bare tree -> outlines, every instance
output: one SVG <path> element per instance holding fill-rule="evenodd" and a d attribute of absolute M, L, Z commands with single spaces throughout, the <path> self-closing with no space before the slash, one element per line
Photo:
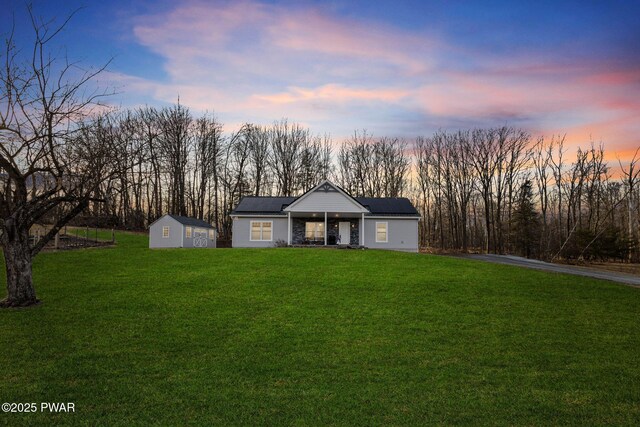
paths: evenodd
<path fill-rule="evenodd" d="M 249 176 L 253 189 L 253 196 L 270 195 L 272 186 L 270 181 L 271 175 L 269 166 L 271 155 L 268 132 L 266 129 L 253 125 L 247 125 L 243 128 L 245 133 L 244 137 L 247 139 L 249 146 Z"/>
<path fill-rule="evenodd" d="M 3 306 L 24 306 L 38 303 L 32 280 L 32 259 L 63 226 L 92 202 L 100 185 L 114 176 L 117 160 L 124 149 L 117 140 L 103 137 L 100 120 L 83 126 L 81 122 L 106 92 L 92 89 L 92 81 L 105 67 L 89 70 L 77 76 L 78 65 L 51 55 L 51 44 L 67 24 L 72 15 L 58 27 L 38 19 L 30 7 L 28 9 L 35 40 L 31 52 L 25 55 L 15 46 L 12 30 L 5 41 L 0 78 L 0 171 L 1 175 L 0 210 L 1 243 L 4 254 L 7 277 L 7 298 L 2 302 Z M 29 227 L 45 218 L 53 224 L 49 232 L 37 242 L 29 241 Z"/>
<path fill-rule="evenodd" d="M 464 132 L 460 131 L 455 134 L 450 147 L 451 153 L 450 163 L 452 168 L 452 175 L 453 185 L 455 189 L 455 197 L 457 202 L 459 219 L 457 221 L 459 224 L 459 231 L 458 240 L 463 251 L 467 251 L 469 241 L 468 234 L 468 225 L 469 205 L 474 187 L 473 183 L 474 179 L 472 163 L 469 158 L 471 155 L 471 140 L 469 132 Z"/>
<path fill-rule="evenodd" d="M 306 144 L 309 137 L 309 131 L 296 124 L 289 124 L 285 118 L 280 121 L 274 123 L 270 130 L 271 152 L 272 150 L 271 165 L 272 169 L 275 175 L 276 193 L 280 196 L 292 196 L 296 194 L 299 189 L 299 172 L 302 160 L 302 152 Z"/>
<path fill-rule="evenodd" d="M 415 143 L 413 156 L 415 160 L 416 175 L 419 194 L 418 198 L 421 211 L 422 219 L 419 224 L 420 226 L 420 242 L 421 246 L 430 246 L 431 242 L 430 230 L 431 212 L 430 208 L 431 188 L 431 161 L 432 155 L 430 142 L 426 139 L 422 137 L 418 137 Z"/>
<path fill-rule="evenodd" d="M 300 167 L 300 171 L 298 177 L 299 186 L 302 192 L 308 191 L 316 185 L 322 180 L 327 178 L 331 171 L 331 149 L 330 140 L 326 135 L 324 138 L 319 136 L 305 138 L 301 152 Z"/>
<path fill-rule="evenodd" d="M 248 129 L 251 125 L 245 123 L 237 132 L 233 133 L 225 147 L 224 154 L 224 162 L 222 166 L 220 176 L 222 187 L 222 202 L 221 235 L 225 238 L 231 237 L 231 219 L 229 214 L 233 208 L 237 205 L 241 198 L 251 194 L 251 186 L 248 172 L 250 160 L 251 142 L 248 136 L 250 133 Z"/>
<path fill-rule="evenodd" d="M 148 225 L 163 214 L 162 168 L 161 161 L 159 154 L 158 141 L 162 131 L 161 130 L 157 111 L 153 108 L 147 107 L 136 111 L 139 137 L 144 143 L 145 149 L 148 154 L 145 166 L 148 179 L 146 189 L 146 204 L 147 210 L 146 221 Z"/>
<path fill-rule="evenodd" d="M 353 181 L 352 187 L 355 195 L 360 197 L 369 196 L 376 194 L 375 186 L 380 182 L 374 178 L 370 178 L 371 171 L 378 171 L 372 166 L 373 152 L 372 147 L 373 137 L 364 130 L 360 133 L 356 131 L 352 137 L 347 143 L 350 153 L 350 166 L 352 170 L 351 177 Z"/>
<path fill-rule="evenodd" d="M 173 106 L 161 109 L 158 116 L 161 133 L 158 139 L 161 159 L 166 172 L 169 190 L 169 194 L 167 210 L 170 214 L 187 215 L 186 195 L 187 183 L 187 170 L 192 141 L 190 130 L 191 124 L 193 119 L 188 109 L 178 103 Z"/>
<path fill-rule="evenodd" d="M 471 141 L 471 159 L 477 178 L 477 185 L 482 197 L 484 207 L 485 241 L 484 250 L 489 253 L 493 248 L 492 242 L 493 232 L 493 205 L 494 187 L 493 182 L 498 164 L 499 151 L 495 131 L 491 130 L 476 129 L 472 132 Z"/>
<path fill-rule="evenodd" d="M 407 146 L 406 142 L 395 138 L 382 138 L 375 143 L 376 149 L 381 159 L 382 167 L 376 169 L 382 171 L 382 177 L 375 177 L 382 182 L 382 188 L 381 195 L 388 197 L 402 197 L 405 190 L 407 182 L 407 177 L 410 167 L 410 160 L 407 154 Z"/>
<path fill-rule="evenodd" d="M 627 231 L 631 246 L 628 257 L 629 261 L 633 261 L 634 257 L 638 257 L 638 210 L 637 187 L 640 180 L 640 168 L 638 168 L 640 149 L 639 147 L 635 152 L 627 167 L 623 167 L 619 159 L 619 163 L 623 176 L 623 183 L 626 188 L 627 198 Z"/>
<path fill-rule="evenodd" d="M 207 195 L 211 180 L 215 180 L 217 171 L 219 164 L 222 151 L 222 124 L 217 121 L 214 115 L 209 116 L 203 116 L 195 120 L 194 125 L 193 133 L 195 157 L 194 158 L 194 196 L 195 194 L 194 206 L 192 214 L 198 218 L 203 219 L 205 215 L 205 207 Z"/>
<path fill-rule="evenodd" d="M 548 228 L 549 187 L 549 171 L 552 153 L 551 145 L 546 146 L 544 137 L 540 137 L 537 141 L 533 149 L 532 161 L 533 163 L 535 180 L 538 194 L 538 199 L 542 218 L 541 229 L 542 236 L 539 243 L 548 242 L 548 238 L 547 234 Z M 541 254 L 547 250 L 540 250 Z"/>
<path fill-rule="evenodd" d="M 342 188 L 350 194 L 355 194 L 355 180 L 353 179 L 352 156 L 348 143 L 346 141 L 341 144 L 337 158 L 337 169 L 335 173 L 335 179 Z"/>
<path fill-rule="evenodd" d="M 565 234 L 563 231 L 563 196 L 564 166 L 564 155 L 566 152 L 564 145 L 566 134 L 558 138 L 556 143 L 553 138 L 549 150 L 552 154 L 555 146 L 557 150 L 556 156 L 550 154 L 550 159 L 554 179 L 556 204 L 557 208 L 556 215 L 556 226 L 558 241 L 560 244 L 563 242 Z"/>

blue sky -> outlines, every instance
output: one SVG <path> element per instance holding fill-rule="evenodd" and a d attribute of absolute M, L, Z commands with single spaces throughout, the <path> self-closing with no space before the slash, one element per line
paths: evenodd
<path fill-rule="evenodd" d="M 239 1 L 96 1 L 34 1 L 36 15 L 61 18 L 82 7 L 58 41 L 73 59 L 81 59 L 85 66 L 98 66 L 113 56 L 114 60 L 100 82 L 117 87 L 120 93 L 109 101 L 121 106 L 164 105 L 179 100 L 195 112 L 214 111 L 230 131 L 245 121 L 266 124 L 282 117 L 308 125 L 315 133 L 329 133 L 338 141 L 358 129 L 366 129 L 375 134 L 411 138 L 438 130 L 509 124 L 529 129 L 534 135 L 566 133 L 571 144 L 588 144 L 590 139 L 604 142 L 609 151 L 623 154 L 640 145 L 640 24 L 640 2 L 559 1 L 513 2 L 412 1 L 398 2 L 344 1 L 323 2 Z M 18 28 L 18 42 L 27 46 L 30 35 L 24 25 L 25 3 L 11 0 L 4 11 L 13 11 Z M 2 14 L 2 31 L 8 29 L 12 13 Z"/>

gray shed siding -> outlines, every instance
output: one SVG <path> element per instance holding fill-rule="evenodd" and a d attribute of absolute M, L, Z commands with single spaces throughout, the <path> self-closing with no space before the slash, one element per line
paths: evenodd
<path fill-rule="evenodd" d="M 281 240 L 287 243 L 287 230 L 288 222 L 286 217 L 238 217 L 233 219 L 232 238 L 232 247 L 244 247 L 257 248 L 274 247 L 277 240 Z M 250 233 L 251 221 L 272 221 L 272 241 L 250 241 Z"/>
<path fill-rule="evenodd" d="M 201 244 L 207 244 L 199 247 L 216 248 L 215 231 L 214 234 L 214 239 L 209 239 L 209 229 L 197 227 L 192 227 L 192 238 L 186 238 L 186 229 L 187 227 L 169 216 L 165 215 L 150 226 L 149 233 L 149 248 L 179 248 L 183 247 L 188 248 L 194 248 L 195 228 L 205 231 L 206 242 L 201 240 Z M 163 226 L 170 226 L 169 238 L 162 238 Z"/>
<path fill-rule="evenodd" d="M 177 248 L 182 246 L 182 236 L 184 232 L 184 226 L 179 222 L 168 216 L 164 216 L 151 225 L 149 231 L 149 248 Z M 163 227 L 165 226 L 169 226 L 169 238 L 162 238 Z"/>
<path fill-rule="evenodd" d="M 205 246 L 198 246 L 198 248 L 216 248 L 215 231 L 214 232 L 214 239 L 209 239 L 209 229 L 198 227 L 191 226 L 192 230 L 192 235 L 190 239 L 186 235 L 187 230 L 185 229 L 190 226 L 183 225 L 183 231 L 184 235 L 183 242 L 183 248 L 194 248 L 194 239 L 197 237 L 195 233 L 198 229 L 203 235 L 204 239 L 200 240 L 199 244 Z"/>
<path fill-rule="evenodd" d="M 365 217 L 364 228 L 364 246 L 368 248 L 377 249 L 386 249 L 413 252 L 418 252 L 418 219 L 375 218 L 369 218 Z M 376 222 L 387 222 L 388 242 L 376 242 Z"/>

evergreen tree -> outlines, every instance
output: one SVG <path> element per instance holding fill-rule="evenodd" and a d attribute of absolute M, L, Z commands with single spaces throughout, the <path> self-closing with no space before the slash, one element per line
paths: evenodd
<path fill-rule="evenodd" d="M 512 216 L 513 226 L 513 244 L 518 253 L 529 258 L 536 254 L 539 243 L 539 238 L 541 230 L 541 225 L 539 215 L 534 205 L 533 196 L 532 184 L 530 180 L 525 180 L 520 188 L 519 192 L 518 201 Z"/>

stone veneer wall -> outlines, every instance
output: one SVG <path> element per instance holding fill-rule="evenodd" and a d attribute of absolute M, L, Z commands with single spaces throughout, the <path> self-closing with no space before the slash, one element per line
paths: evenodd
<path fill-rule="evenodd" d="M 351 224 L 351 242 L 340 242 L 343 244 L 359 245 L 360 220 L 357 218 L 327 218 L 327 238 L 328 242 L 336 242 L 339 231 L 339 222 L 344 222 L 349 221 Z M 324 222 L 324 218 L 312 217 L 307 218 L 291 218 L 292 228 L 291 243 L 295 245 L 299 245 L 304 243 L 305 235 L 305 226 L 306 222 Z"/>

